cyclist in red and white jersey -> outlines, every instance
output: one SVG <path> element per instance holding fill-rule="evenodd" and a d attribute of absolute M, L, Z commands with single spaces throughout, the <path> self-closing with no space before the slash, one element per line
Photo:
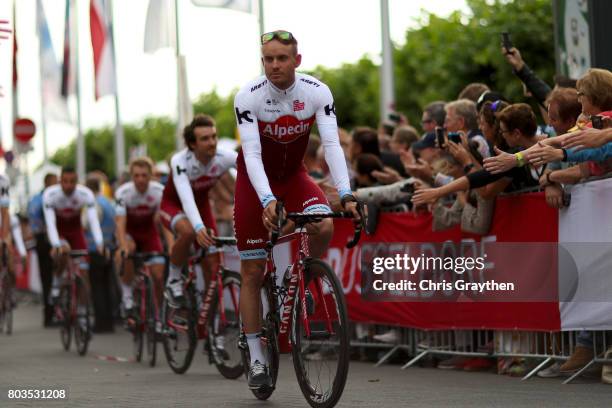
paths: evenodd
<path fill-rule="evenodd" d="M 238 158 L 234 221 L 241 261 L 241 285 L 240 310 L 251 358 L 251 364 L 248 378 L 249 386 L 254 389 L 272 384 L 259 337 L 261 328 L 260 313 L 260 289 L 263 281 L 266 255 L 265 247 L 269 232 L 275 228 L 277 199 L 283 200 L 288 211 L 308 212 L 331 211 L 325 195 L 307 174 L 303 160 L 310 132 L 316 119 L 327 164 L 344 208 L 359 218 L 354 197 L 351 193 L 348 172 L 343 151 L 340 145 L 333 97 L 328 87 L 316 78 L 294 72 L 301 62 L 295 37 L 287 31 L 274 31 L 263 35 L 261 39 L 262 62 L 266 74 L 243 87 L 235 97 L 235 114 L 242 142 L 242 150 Z M 321 257 L 325 251 L 333 234 L 333 223 L 329 218 L 309 228 L 311 235 L 310 246 L 312 257 Z"/>
<path fill-rule="evenodd" d="M 117 270 L 120 270 L 124 257 L 135 252 L 162 253 L 163 249 L 158 227 L 160 221 L 158 214 L 164 188 L 162 184 L 152 180 L 154 164 L 148 157 L 134 158 L 129 165 L 131 181 L 122 185 L 115 193 L 116 209 L 116 215 L 115 219 L 118 248 L 117 258 L 118 266 Z M 132 285 L 134 277 L 133 261 L 126 260 L 121 278 L 122 297 L 123 309 L 126 317 L 132 316 L 133 299 L 132 292 Z M 148 260 L 153 277 L 158 304 L 161 304 L 161 296 L 163 292 L 163 278 L 165 259 L 160 256 Z"/>
<path fill-rule="evenodd" d="M 203 247 L 208 247 L 214 244 L 211 234 L 216 234 L 216 225 L 207 193 L 229 169 L 235 167 L 237 153 L 229 150 L 217 149 L 217 137 L 214 119 L 207 115 L 198 115 L 184 130 L 183 135 L 186 148 L 174 155 L 171 160 L 171 173 L 163 193 L 160 213 L 163 225 L 175 234 L 176 238 L 171 250 L 168 279 L 166 285 L 166 293 L 170 302 L 177 306 L 184 302 L 182 269 L 188 259 L 194 242 Z M 203 261 L 205 280 L 208 284 L 211 271 L 219 265 L 219 256 L 210 251 Z"/>
<path fill-rule="evenodd" d="M 69 167 L 64 167 L 61 172 L 60 183 L 46 188 L 43 194 L 43 206 L 48 238 L 52 247 L 51 253 L 56 265 L 52 282 L 51 297 L 52 302 L 56 301 L 60 292 L 61 273 L 65 270 L 68 260 L 68 251 L 73 250 L 88 250 L 83 226 L 81 222 L 81 211 L 85 209 L 89 227 L 92 233 L 97 250 L 100 254 L 104 253 L 103 237 L 96 209 L 96 204 L 93 192 L 88 188 L 77 183 L 77 175 L 74 169 Z M 87 275 L 88 265 L 82 261 L 80 267 L 85 284 L 85 293 L 80 294 L 81 299 L 86 299 L 86 295 L 89 291 L 89 280 Z M 85 307 L 83 304 L 78 307 Z"/>

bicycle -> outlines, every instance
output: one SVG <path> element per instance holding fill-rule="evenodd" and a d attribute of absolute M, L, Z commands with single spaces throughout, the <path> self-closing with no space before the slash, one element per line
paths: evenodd
<path fill-rule="evenodd" d="M 132 260 L 134 264 L 134 269 L 136 276 L 133 285 L 134 290 L 133 297 L 133 309 L 135 313 L 130 317 L 134 320 L 129 324 L 133 337 L 135 360 L 139 362 L 142 360 L 144 344 L 146 340 L 148 359 L 149 364 L 152 368 L 156 365 L 157 345 L 159 338 L 157 331 L 157 324 L 159 321 L 159 311 L 160 309 L 155 291 L 155 286 L 150 267 L 147 263 L 148 260 L 155 257 L 162 257 L 166 258 L 165 254 L 154 252 L 147 252 L 145 253 L 137 253 L 128 255 L 127 258 Z M 119 276 L 123 275 L 125 260 L 124 258 Z"/>
<path fill-rule="evenodd" d="M 195 267 L 206 256 L 203 249 L 199 254 L 188 259 L 187 278 L 184 283 L 185 303 L 181 306 L 170 305 L 168 296 L 164 296 L 161 313 L 163 345 L 167 361 L 171 369 L 178 374 L 184 374 L 190 367 L 199 338 L 205 340 L 205 349 L 208 353 L 209 364 L 214 364 L 219 372 L 228 379 L 235 379 L 241 376 L 244 370 L 240 354 L 236 348 L 240 331 L 238 300 L 240 288 L 240 274 L 224 268 L 222 256 L 219 268 L 213 271 L 209 284 L 205 291 L 199 294 L 195 287 L 196 277 Z M 215 245 L 222 255 L 223 247 L 237 245 L 234 237 L 214 237 Z"/>
<path fill-rule="evenodd" d="M 2 243 L 0 278 L 0 332 L 4 332 L 8 335 L 12 335 L 13 326 L 14 292 L 14 280 L 9 271 L 9 265 L 8 248 L 6 243 Z"/>
<path fill-rule="evenodd" d="M 60 324 L 60 337 L 64 350 L 68 351 L 71 345 L 72 335 L 74 333 L 75 344 L 78 354 L 82 356 L 86 354 L 91 337 L 91 324 L 89 298 L 86 288 L 77 259 L 82 258 L 88 261 L 88 252 L 85 250 L 72 250 L 68 252 L 69 257 L 69 261 L 65 270 L 66 276 L 60 288 L 60 294 L 57 302 L 55 306 L 55 313 L 56 319 Z M 80 312 L 77 310 L 79 294 L 85 291 L 87 300 L 85 306 Z"/>
<path fill-rule="evenodd" d="M 349 360 L 349 326 L 345 300 L 340 283 L 335 273 L 325 262 L 310 257 L 306 225 L 327 218 L 353 218 L 352 212 L 336 212 L 288 213 L 285 219 L 295 222 L 295 231 L 279 237 L 283 223 L 283 203 L 279 201 L 276 206 L 278 218 L 277 231 L 273 232 L 266 248 L 267 256 L 263 288 L 268 308 L 262 326 L 261 339 L 268 356 L 269 373 L 272 379 L 272 386 L 251 390 L 258 400 L 267 400 L 275 389 L 279 366 L 279 354 L 291 352 L 295 372 L 302 393 L 311 406 L 317 408 L 327 408 L 335 406 L 342 394 L 347 379 Z M 294 263 L 285 272 L 282 286 L 277 286 L 277 276 L 272 250 L 275 244 L 299 240 Z M 345 246 L 352 249 L 359 240 L 364 223 L 363 206 L 358 202 L 358 210 L 363 220 L 355 226 L 353 239 Z M 239 343 L 246 372 L 250 369 L 250 357 L 245 334 L 242 330 Z M 327 383 L 331 388 L 325 391 L 321 379 L 323 366 L 327 366 L 329 377 Z M 321 368 L 309 370 L 317 362 L 321 362 Z M 336 369 L 332 371 L 329 363 L 336 361 Z M 308 376 L 312 371 L 313 379 Z"/>

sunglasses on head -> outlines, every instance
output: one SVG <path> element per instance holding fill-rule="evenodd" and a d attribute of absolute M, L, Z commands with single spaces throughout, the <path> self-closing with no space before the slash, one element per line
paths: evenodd
<path fill-rule="evenodd" d="M 261 36 L 261 44 L 263 45 L 273 40 L 273 39 L 277 39 L 283 43 L 286 44 L 293 42 L 295 39 L 292 33 L 282 30 L 275 31 L 266 33 Z"/>

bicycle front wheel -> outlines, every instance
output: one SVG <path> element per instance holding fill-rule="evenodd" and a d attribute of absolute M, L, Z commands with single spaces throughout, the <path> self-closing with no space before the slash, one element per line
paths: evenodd
<path fill-rule="evenodd" d="M 231 379 L 235 379 L 241 376 L 244 371 L 241 354 L 238 345 L 240 334 L 240 327 L 239 302 L 241 277 L 239 273 L 228 270 L 222 270 L 223 296 L 221 300 L 216 295 L 211 310 L 215 311 L 209 319 L 208 329 L 210 349 L 212 353 L 214 363 L 220 373 L 226 378 Z"/>
<path fill-rule="evenodd" d="M 62 345 L 65 351 L 69 351 L 72 338 L 72 327 L 71 304 L 71 299 L 70 286 L 66 285 L 63 285 L 60 291 L 60 295 L 58 299 L 58 304 L 55 305 L 55 315 L 57 320 L 60 324 L 60 337 Z"/>
<path fill-rule="evenodd" d="M 86 354 L 91 336 L 91 325 L 89 301 L 89 294 L 85 293 L 86 300 L 83 306 L 77 300 L 77 313 L 76 320 L 72 322 L 74 329 L 75 343 L 78 354 L 82 356 Z M 76 278 L 77 294 L 79 294 L 86 290 L 83 281 L 79 276 Z"/>
<path fill-rule="evenodd" d="M 146 304 L 146 327 L 147 349 L 149 365 L 153 368 L 156 364 L 157 346 L 156 319 L 154 294 L 151 280 L 146 280 L 146 295 L 147 299 Z"/>
<path fill-rule="evenodd" d="M 182 374 L 186 372 L 191 364 L 197 344 L 197 335 L 196 331 L 197 315 L 197 304 L 194 292 L 193 285 L 189 285 L 185 291 L 185 303 L 183 307 L 172 307 L 164 296 L 161 315 L 163 335 L 163 342 L 165 355 L 170 368 L 177 374 Z"/>
<path fill-rule="evenodd" d="M 291 336 L 293 363 L 300 389 L 310 405 L 316 408 L 327 408 L 335 406 L 341 396 L 346 383 L 349 361 L 349 337 L 348 320 L 345 301 L 341 286 L 336 275 L 326 263 L 317 259 L 310 259 L 305 262 L 304 273 L 305 301 L 307 318 L 304 320 L 302 304 L 298 295 L 293 311 Z"/>

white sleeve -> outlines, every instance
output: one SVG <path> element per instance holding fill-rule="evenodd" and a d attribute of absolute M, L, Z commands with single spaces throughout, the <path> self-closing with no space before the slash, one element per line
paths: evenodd
<path fill-rule="evenodd" d="M 13 216 L 11 218 L 11 225 L 12 235 L 13 241 L 16 247 L 19 254 L 22 258 L 28 255 L 27 253 L 23 239 L 20 222 L 17 217 Z"/>
<path fill-rule="evenodd" d="M 192 188 L 188 178 L 186 166 L 181 159 L 182 155 L 177 154 L 171 159 L 172 172 L 171 170 L 172 179 L 182 205 L 182 208 L 195 231 L 197 232 L 205 227 L 196 204 Z"/>
<path fill-rule="evenodd" d="M 115 212 L 116 216 L 126 216 L 127 213 L 125 201 L 125 189 L 122 189 L 117 191 L 115 198 Z"/>
<path fill-rule="evenodd" d="M 272 201 L 276 199 L 272 193 L 262 160 L 260 137 L 259 132 L 257 119 L 253 113 L 254 110 L 250 104 L 246 95 L 241 91 L 236 95 L 234 103 L 236 118 L 244 157 L 248 176 L 251 183 L 257 193 L 261 203 L 264 208 Z"/>
<path fill-rule="evenodd" d="M 43 210 L 45 222 L 47 230 L 47 234 L 52 247 L 60 247 L 61 245 L 59 236 L 56 225 L 56 216 L 54 207 L 50 197 L 49 190 L 45 190 L 43 194 Z"/>
<path fill-rule="evenodd" d="M 0 207 L 4 207 L 7 208 L 10 206 L 9 187 L 10 184 L 8 179 L 5 177 L 1 177 L 0 175 Z"/>
<path fill-rule="evenodd" d="M 316 120 L 321 139 L 326 161 L 330 170 L 331 176 L 340 197 L 351 194 L 350 181 L 344 153 L 340 145 L 335 110 L 335 106 L 331 92 L 328 87 L 322 84 L 319 90 L 320 106 L 316 113 Z"/>
<path fill-rule="evenodd" d="M 104 242 L 100 224 L 98 217 L 96 206 L 95 198 L 92 192 L 88 190 L 86 205 L 86 213 L 89 224 L 89 227 L 95 242 L 96 246 L 102 246 Z"/>

